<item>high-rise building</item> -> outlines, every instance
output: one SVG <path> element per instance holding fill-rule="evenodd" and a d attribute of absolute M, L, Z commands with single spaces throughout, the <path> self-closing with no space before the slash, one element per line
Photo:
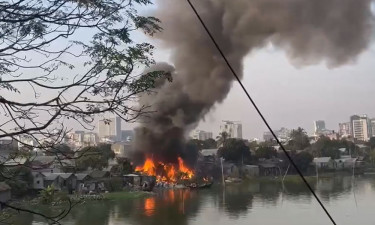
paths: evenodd
<path fill-rule="evenodd" d="M 317 136 L 319 136 L 322 132 L 326 130 L 325 123 L 325 121 L 321 120 L 316 120 L 318 121 L 314 121 L 314 134 Z"/>
<path fill-rule="evenodd" d="M 360 116 L 356 115 L 352 115 L 350 118 L 350 133 L 352 137 L 354 137 L 353 122 L 355 120 L 359 120 L 360 118 Z"/>
<path fill-rule="evenodd" d="M 351 118 L 352 124 L 351 124 L 353 128 L 352 132 L 355 139 L 363 141 L 368 141 L 370 137 L 369 130 L 370 132 L 369 120 L 366 114 L 362 116 L 355 117 L 352 116 Z M 353 117 L 353 120 L 352 118 Z"/>
<path fill-rule="evenodd" d="M 121 133 L 121 141 L 126 142 L 131 142 L 133 140 L 134 136 L 134 131 L 132 130 L 122 130 Z"/>
<path fill-rule="evenodd" d="M 371 134 L 370 135 L 371 137 L 375 137 L 375 118 L 371 119 L 370 120 L 370 127 L 371 133 L 370 131 Z"/>
<path fill-rule="evenodd" d="M 288 141 L 290 138 L 291 131 L 288 129 L 283 127 L 279 130 L 275 130 L 273 131 L 279 140 L 279 141 L 284 142 Z M 268 131 L 263 133 L 263 137 L 264 141 L 274 141 L 275 139 L 272 134 L 272 133 Z"/>
<path fill-rule="evenodd" d="M 102 142 L 104 140 L 113 141 L 121 141 L 121 135 L 122 137 L 121 128 L 121 118 L 119 117 L 114 117 L 116 118 L 104 119 L 99 121 L 98 126 L 99 134 L 99 138 Z"/>
<path fill-rule="evenodd" d="M 201 130 L 194 130 L 192 133 L 192 139 L 202 140 L 203 141 L 208 139 L 213 138 L 213 134 L 212 132 L 208 132 Z"/>
<path fill-rule="evenodd" d="M 343 123 L 339 123 L 339 135 L 342 137 L 346 137 L 351 136 L 350 123 L 351 122 L 347 122 Z"/>
<path fill-rule="evenodd" d="M 220 133 L 225 132 L 227 133 L 229 138 L 235 138 L 242 139 L 242 125 L 240 122 L 232 121 L 222 121 L 222 123 L 220 126 Z"/>

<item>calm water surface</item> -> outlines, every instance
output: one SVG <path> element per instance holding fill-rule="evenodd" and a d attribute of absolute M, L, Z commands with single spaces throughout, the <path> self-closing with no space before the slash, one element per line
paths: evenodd
<path fill-rule="evenodd" d="M 168 190 L 159 192 L 154 196 L 141 199 L 136 199 L 113 201 L 100 201 L 77 206 L 62 223 L 69 225 L 154 225 L 205 225 L 250 224 L 307 225 L 330 224 L 329 220 L 306 188 L 302 183 L 287 183 L 283 185 L 275 182 L 251 182 L 246 184 L 227 186 L 224 190 L 219 185 L 208 190 L 193 191 L 185 190 Z M 336 177 L 329 179 L 321 179 L 313 185 L 317 193 L 338 224 L 349 225 L 357 224 L 366 225 L 375 225 L 375 177 L 356 177 L 354 184 L 351 177 Z M 17 218 L 17 225 L 45 224 L 42 219 L 32 215 L 24 215 Z"/>

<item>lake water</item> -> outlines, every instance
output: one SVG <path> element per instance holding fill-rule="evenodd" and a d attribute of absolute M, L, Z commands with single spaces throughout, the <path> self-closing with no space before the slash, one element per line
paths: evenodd
<path fill-rule="evenodd" d="M 155 196 L 138 199 L 133 199 L 110 201 L 98 201 L 77 206 L 62 222 L 62 224 L 75 225 L 170 225 L 225 225 L 229 224 L 246 225 L 252 224 L 305 225 L 331 224 L 328 218 L 303 183 L 287 183 L 283 184 L 276 182 L 257 182 L 253 181 L 245 184 L 228 185 L 225 189 L 218 185 L 206 190 L 193 191 L 187 190 L 167 190 L 158 192 Z M 338 177 L 327 179 L 321 179 L 313 185 L 319 197 L 338 224 L 347 225 L 371 225 L 375 224 L 375 177 L 357 177 L 354 183 L 352 177 Z M 16 223 L 20 225 L 45 224 L 42 219 L 32 215 L 23 215 L 16 218 Z"/>

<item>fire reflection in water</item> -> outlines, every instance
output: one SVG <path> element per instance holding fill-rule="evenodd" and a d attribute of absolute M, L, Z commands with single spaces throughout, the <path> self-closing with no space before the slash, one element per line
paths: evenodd
<path fill-rule="evenodd" d="M 144 211 L 146 216 L 152 216 L 154 214 L 155 206 L 155 198 L 147 198 L 146 200 L 145 198 L 144 207 Z"/>

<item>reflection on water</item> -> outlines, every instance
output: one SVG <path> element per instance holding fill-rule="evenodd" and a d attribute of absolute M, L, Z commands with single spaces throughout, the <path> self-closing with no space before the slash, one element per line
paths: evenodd
<path fill-rule="evenodd" d="M 156 198 L 153 197 L 145 199 L 144 204 L 144 211 L 146 216 L 152 216 L 155 209 L 155 199 Z"/>
<path fill-rule="evenodd" d="M 265 182 L 250 182 L 245 184 L 229 185 L 224 189 L 220 185 L 214 186 L 210 189 L 194 191 L 186 190 L 165 190 L 157 192 L 155 196 L 142 199 L 133 199 L 113 201 L 101 201 L 84 204 L 74 209 L 63 222 L 63 224 L 76 225 L 86 224 L 93 225 L 117 225 L 121 224 L 140 225 L 173 225 L 191 225 L 206 224 L 211 225 L 232 224 L 279 224 L 283 225 L 302 224 L 330 224 L 328 220 L 306 187 L 301 183 L 281 183 L 269 181 Z M 353 181 L 351 177 L 336 177 L 329 179 L 321 179 L 312 185 L 323 202 L 336 220 L 338 224 L 375 224 L 375 220 L 372 216 L 372 210 L 375 206 L 375 177 L 357 178 Z M 17 225 L 45 224 L 42 219 L 29 214 L 14 219 Z M 51 213 L 49 209 L 43 209 Z"/>

